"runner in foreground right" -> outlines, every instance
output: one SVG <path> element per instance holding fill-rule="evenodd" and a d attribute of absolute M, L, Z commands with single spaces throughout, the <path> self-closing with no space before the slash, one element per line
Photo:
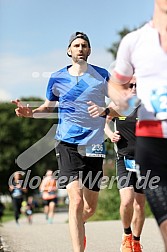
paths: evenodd
<path fill-rule="evenodd" d="M 150 206 L 159 226 L 164 241 L 166 252 L 167 252 L 167 161 L 166 157 L 167 151 L 167 0 L 155 0 L 154 7 L 153 19 L 138 30 L 126 35 L 121 42 L 117 55 L 116 65 L 113 74 L 111 81 L 109 84 L 109 93 L 112 100 L 116 103 L 122 103 L 123 99 L 123 95 L 127 92 L 128 86 L 127 84 L 134 74 L 135 74 L 137 81 L 137 93 L 138 97 L 141 101 L 141 106 L 138 113 L 139 121 L 137 125 L 136 132 L 137 139 L 136 144 L 136 156 L 135 158 L 139 175 L 141 175 L 141 185 L 143 188 Z M 114 90 L 118 94 L 117 99 L 115 94 L 113 97 Z M 144 176 L 147 178 L 144 180 Z M 144 182 L 146 182 L 146 187 Z"/>

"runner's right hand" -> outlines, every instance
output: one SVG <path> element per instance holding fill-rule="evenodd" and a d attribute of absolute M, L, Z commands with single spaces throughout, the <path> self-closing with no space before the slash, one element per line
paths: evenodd
<path fill-rule="evenodd" d="M 21 103 L 19 99 L 14 100 L 10 101 L 18 107 L 15 109 L 15 111 L 17 116 L 20 117 L 33 117 L 33 113 L 31 108 L 29 108 L 29 104 L 26 105 L 26 106 Z"/>

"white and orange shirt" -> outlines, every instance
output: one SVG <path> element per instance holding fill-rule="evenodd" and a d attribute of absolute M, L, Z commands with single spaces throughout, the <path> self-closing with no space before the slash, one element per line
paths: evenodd
<path fill-rule="evenodd" d="M 137 93 L 138 97 L 141 101 L 141 105 L 138 114 L 139 121 L 136 128 L 136 136 L 143 136 L 163 138 L 167 138 L 167 53 L 162 48 L 160 44 L 158 31 L 152 27 L 151 22 L 146 24 L 141 28 L 126 35 L 122 40 L 119 47 L 117 56 L 116 65 L 113 74 L 113 79 L 117 82 L 122 84 L 126 83 L 131 79 L 132 75 L 135 75 L 137 82 Z"/>

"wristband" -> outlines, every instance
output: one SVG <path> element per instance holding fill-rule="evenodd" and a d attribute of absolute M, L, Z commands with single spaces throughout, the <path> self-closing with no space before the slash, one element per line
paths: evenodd
<path fill-rule="evenodd" d="M 109 116 L 110 112 L 110 109 L 107 107 L 104 111 L 103 113 L 105 114 L 99 117 L 101 117 L 106 118 L 108 114 Z"/>

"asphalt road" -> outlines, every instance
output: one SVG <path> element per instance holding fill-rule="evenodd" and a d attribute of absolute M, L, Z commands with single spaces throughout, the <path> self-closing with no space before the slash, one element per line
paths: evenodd
<path fill-rule="evenodd" d="M 0 234 L 3 238 L 3 243 L 5 243 L 5 251 L 16 252 L 72 252 L 72 249 L 69 231 L 68 222 L 68 213 L 56 213 L 53 224 L 49 224 L 47 223 L 43 214 L 35 214 L 33 217 L 33 224 L 31 225 L 28 224 L 26 219 L 22 218 L 18 227 L 14 221 L 9 222 L 4 224 L 0 228 Z M 85 252 L 119 252 L 122 235 L 122 226 L 120 221 L 99 221 L 97 222 L 90 222 L 86 223 L 87 247 Z M 164 252 L 163 242 L 158 228 L 155 220 L 150 218 L 151 219 L 146 219 L 144 226 L 142 235 L 141 239 L 141 243 L 143 246 L 143 252 Z"/>

